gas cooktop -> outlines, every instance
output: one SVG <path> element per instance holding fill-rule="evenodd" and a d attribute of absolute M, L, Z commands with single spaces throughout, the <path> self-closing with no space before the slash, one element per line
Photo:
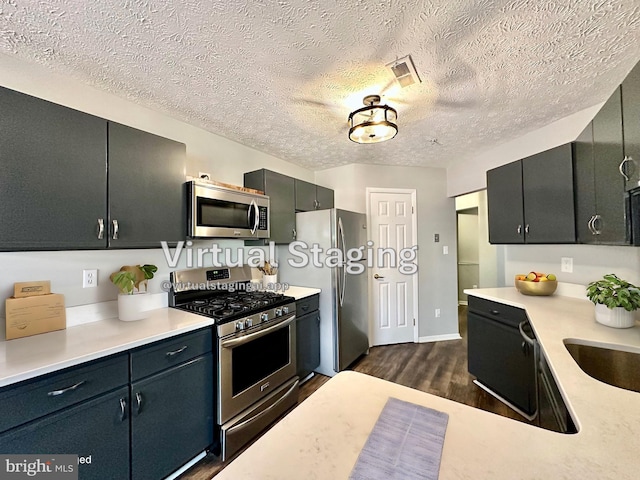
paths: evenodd
<path fill-rule="evenodd" d="M 266 309 L 282 306 L 295 301 L 294 298 L 272 292 L 258 292 L 242 291 L 244 292 L 222 293 L 214 293 L 205 298 L 200 298 L 180 304 L 176 304 L 174 307 L 200 314 L 215 319 L 217 323 L 222 323 L 258 313 Z"/>
<path fill-rule="evenodd" d="M 216 324 L 222 324 L 246 317 L 295 302 L 295 298 L 270 291 L 258 291 L 252 282 L 252 268 L 246 267 L 201 268 L 176 271 L 171 273 L 171 289 L 169 293 L 169 305 L 175 308 L 185 310 L 215 319 Z"/>

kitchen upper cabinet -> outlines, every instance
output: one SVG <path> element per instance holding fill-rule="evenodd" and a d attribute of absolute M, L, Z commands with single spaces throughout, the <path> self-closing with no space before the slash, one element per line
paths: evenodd
<path fill-rule="evenodd" d="M 163 240 L 173 244 L 185 237 L 184 197 L 182 191 L 186 163 L 185 145 L 11 90 L 0 88 L 0 161 L 5 168 L 0 184 L 0 250 L 62 250 L 147 247 L 158 248 Z"/>
<path fill-rule="evenodd" d="M 298 212 L 303 212 L 324 209 L 330 209 L 334 207 L 334 191 L 325 187 L 319 186 L 299 179 L 295 179 L 295 210 Z"/>
<path fill-rule="evenodd" d="M 99 220 L 105 221 L 107 209 L 107 120 L 0 87 L 0 162 L 3 166 L 3 173 L 0 179 L 0 250 L 100 249 L 106 247 L 106 240 L 98 238 Z"/>
<path fill-rule="evenodd" d="M 536 244 L 559 243 L 575 243 L 575 236 L 573 186 L 573 153 L 571 144 L 566 144 L 491 170 L 487 171 L 487 188 L 490 243 L 503 244 L 531 243 Z"/>
<path fill-rule="evenodd" d="M 113 122 L 109 122 L 108 128 L 109 166 L 109 230 L 108 241 L 111 248 L 159 247 L 162 240 L 174 244 L 185 238 L 186 219 L 183 186 L 185 175 L 186 146 L 184 144 Z"/>
<path fill-rule="evenodd" d="M 640 63 L 634 67 L 634 68 L 622 83 L 621 88 L 623 127 L 624 151 L 624 161 L 621 167 L 621 172 L 625 177 L 625 186 L 626 190 L 630 190 L 634 188 L 640 187 Z"/>
<path fill-rule="evenodd" d="M 269 215 L 270 219 L 270 238 L 264 241 L 260 240 L 254 240 L 248 241 L 245 243 L 254 245 L 261 244 L 268 244 L 269 240 L 279 244 L 288 244 L 295 239 L 295 179 L 266 169 L 262 169 L 257 171 L 249 172 L 244 174 L 244 186 L 260 190 L 270 197 Z"/>
<path fill-rule="evenodd" d="M 618 87 L 593 120 L 580 135 L 576 142 L 575 156 L 576 224 L 579 243 L 623 245 L 629 243 L 631 235 L 627 219 L 628 199 L 625 193 L 625 179 L 621 173 L 621 161 L 623 154 L 621 87 Z"/>

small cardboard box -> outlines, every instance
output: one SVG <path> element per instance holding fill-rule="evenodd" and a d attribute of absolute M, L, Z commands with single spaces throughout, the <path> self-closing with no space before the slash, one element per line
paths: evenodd
<path fill-rule="evenodd" d="M 50 288 L 50 281 L 45 281 L 20 282 L 14 283 L 14 298 L 20 298 L 38 295 L 46 295 L 51 293 Z"/>
<path fill-rule="evenodd" d="M 19 298 L 10 298 L 6 299 L 6 340 L 19 338 L 62 329 L 66 329 L 66 313 L 64 299 L 64 295 L 60 294 L 49 294 L 41 295 L 37 295 Z"/>

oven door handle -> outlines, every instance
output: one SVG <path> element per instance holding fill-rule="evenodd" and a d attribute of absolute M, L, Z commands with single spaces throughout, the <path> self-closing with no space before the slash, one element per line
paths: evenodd
<path fill-rule="evenodd" d="M 222 348 L 230 348 L 244 344 L 257 339 L 282 328 L 286 327 L 293 322 L 296 318 L 295 313 L 288 318 L 281 322 L 277 324 L 256 332 L 245 335 L 238 338 L 234 338 L 224 341 L 220 344 Z"/>

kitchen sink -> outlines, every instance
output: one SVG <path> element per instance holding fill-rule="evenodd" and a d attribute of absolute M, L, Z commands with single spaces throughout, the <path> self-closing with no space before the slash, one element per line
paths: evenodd
<path fill-rule="evenodd" d="M 575 343 L 571 340 L 565 339 L 565 346 L 580 368 L 590 376 L 602 382 L 631 391 L 640 392 L 640 353 L 628 352 L 614 349 Z"/>

